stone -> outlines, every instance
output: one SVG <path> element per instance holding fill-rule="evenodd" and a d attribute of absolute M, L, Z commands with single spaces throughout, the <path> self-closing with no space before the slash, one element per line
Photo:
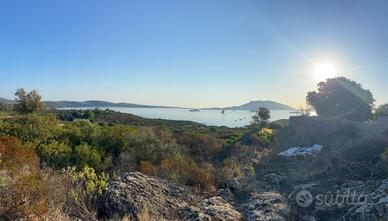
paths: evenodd
<path fill-rule="evenodd" d="M 382 181 L 378 188 L 372 193 L 366 196 L 367 200 L 367 203 L 363 205 L 357 205 L 352 208 L 342 217 L 337 221 L 373 221 L 388 220 L 388 177 Z"/>
<path fill-rule="evenodd" d="M 224 221 L 242 220 L 242 215 L 233 206 L 219 196 L 206 199 L 195 195 L 187 188 L 178 187 L 175 183 L 165 180 L 145 175 L 138 172 L 130 172 L 123 175 L 109 182 L 101 198 L 100 208 L 98 210 L 99 216 L 104 218 L 121 217 L 128 217 L 129 220 L 137 220 L 139 215 L 145 213 L 154 220 L 160 219 L 169 220 Z"/>
<path fill-rule="evenodd" d="M 264 192 L 250 199 L 247 203 L 243 205 L 244 214 L 247 221 L 287 221 L 290 213 L 290 209 L 288 205 L 287 201 L 284 197 L 277 193 L 271 192 Z"/>

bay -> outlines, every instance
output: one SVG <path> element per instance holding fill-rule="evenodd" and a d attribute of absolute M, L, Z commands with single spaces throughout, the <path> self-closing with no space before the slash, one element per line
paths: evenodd
<path fill-rule="evenodd" d="M 141 117 L 155 119 L 178 120 L 192 121 L 200 123 L 211 126 L 243 127 L 247 125 L 251 122 L 254 112 L 242 110 L 226 110 L 223 115 L 220 110 L 208 110 L 190 111 L 190 109 L 180 108 L 136 108 L 114 107 L 99 107 L 96 109 L 108 109 L 124 113 L 128 113 L 136 115 Z M 281 119 L 289 119 L 291 110 L 271 110 L 271 121 L 275 121 Z M 60 108 L 63 109 L 94 109 L 97 107 L 73 107 L 71 108 Z"/>

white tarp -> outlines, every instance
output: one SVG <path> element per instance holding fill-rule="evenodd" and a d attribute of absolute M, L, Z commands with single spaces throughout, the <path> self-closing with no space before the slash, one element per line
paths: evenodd
<path fill-rule="evenodd" d="M 311 147 L 292 147 L 288 149 L 285 151 L 279 153 L 280 156 L 284 156 L 288 157 L 301 155 L 302 156 L 311 155 L 319 153 L 323 149 L 323 145 L 315 144 Z"/>

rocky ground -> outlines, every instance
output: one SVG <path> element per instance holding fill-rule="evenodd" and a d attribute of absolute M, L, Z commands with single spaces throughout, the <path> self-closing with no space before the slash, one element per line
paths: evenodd
<path fill-rule="evenodd" d="M 116 217 L 129 217 L 130 220 L 136 220 L 142 214 L 146 213 L 154 220 L 196 220 L 200 221 L 213 220 L 225 221 L 242 220 L 242 214 L 229 203 L 220 196 L 213 196 L 208 198 L 204 198 L 198 195 L 194 195 L 192 191 L 178 186 L 173 183 L 157 178 L 147 176 L 138 172 L 134 172 L 125 174 L 110 182 L 104 193 L 102 201 L 102 205 L 99 211 L 100 215 L 107 218 Z"/>
<path fill-rule="evenodd" d="M 298 119 L 277 135 L 279 139 L 267 156 L 254 163 L 256 170 L 256 176 L 247 181 L 236 178 L 227 179 L 222 189 L 215 194 L 204 196 L 195 193 L 192 188 L 182 187 L 163 179 L 147 176 L 138 172 L 127 173 L 109 182 L 108 187 L 104 191 L 99 210 L 99 215 L 106 218 L 117 217 L 127 217 L 131 220 L 191 220 L 202 221 L 208 220 L 225 221 L 239 220 L 256 221 L 388 221 L 388 182 L 387 171 L 377 171 L 378 167 L 375 158 L 376 153 L 369 153 L 386 147 L 387 141 L 384 132 L 384 125 L 375 123 L 378 127 L 373 127 L 372 123 L 360 124 L 356 125 L 356 130 L 350 131 L 352 125 L 340 123 L 322 122 L 318 120 Z M 316 143 L 322 144 L 323 148 L 321 152 L 309 155 L 292 157 L 280 156 L 279 153 L 294 145 L 312 145 Z M 370 131 L 374 128 L 374 137 L 364 136 L 366 131 Z M 145 219 L 139 217 L 150 217 Z"/>
<path fill-rule="evenodd" d="M 375 221 L 388 220 L 388 178 L 382 181 L 352 182 L 330 188 L 319 182 L 313 182 L 293 187 L 294 191 L 288 197 L 275 192 L 263 192 L 251 197 L 246 203 L 239 205 L 227 200 L 225 191 L 231 194 L 229 190 L 221 190 L 218 195 L 206 198 L 196 195 L 188 188 L 179 187 L 173 183 L 158 178 L 147 176 L 138 172 L 125 174 L 110 182 L 104 193 L 99 211 L 100 215 L 106 218 L 119 217 L 126 217 L 130 220 L 137 220 L 145 215 L 151 220 L 160 220 L 231 221 L 237 220 L 258 221 L 283 221 L 292 220 L 315 221 L 321 220 L 352 221 Z M 366 198 L 360 199 L 360 204 L 350 205 L 342 204 L 320 205 L 316 196 L 323 193 L 329 195 L 339 193 L 363 193 Z M 309 191 L 315 198 L 309 207 L 302 207 L 298 204 L 296 194 L 302 190 Z"/>

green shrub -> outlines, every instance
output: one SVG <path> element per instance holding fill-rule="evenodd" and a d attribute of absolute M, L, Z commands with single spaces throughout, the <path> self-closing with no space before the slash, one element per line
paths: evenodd
<path fill-rule="evenodd" d="M 11 118 L 4 120 L 3 124 L 0 129 L 0 136 L 13 136 L 18 138 L 24 143 L 46 143 L 51 140 L 58 136 L 61 129 L 59 123 L 54 115 L 50 115 L 44 116 L 36 114 L 29 114 L 25 115 L 15 116 Z"/>
<path fill-rule="evenodd" d="M 57 141 L 53 141 L 47 144 L 42 144 L 38 146 L 37 151 L 39 157 L 41 161 L 51 167 L 53 167 L 59 169 L 69 166 L 71 161 L 72 153 L 72 149 L 69 145 L 65 143 L 61 143 Z"/>
<path fill-rule="evenodd" d="M 90 121 L 86 120 L 76 120 L 76 121 L 69 123 L 65 123 L 63 127 L 63 131 L 61 135 L 61 139 L 65 140 L 73 146 L 76 146 L 82 144 L 80 143 L 85 143 L 92 144 L 96 138 L 98 133 L 99 127 L 91 123 Z"/>
<path fill-rule="evenodd" d="M 185 133 L 179 137 L 177 142 L 181 145 L 185 147 L 186 151 L 189 153 L 192 158 L 200 162 L 208 161 L 207 162 L 211 161 L 213 157 L 217 156 L 222 150 L 224 143 L 221 139 L 218 139 L 212 136 L 207 134 L 193 133 Z"/>
<path fill-rule="evenodd" d="M 221 183 L 225 180 L 229 178 L 240 177 L 242 176 L 241 169 L 241 165 L 237 162 L 235 160 L 228 158 L 230 159 L 226 159 L 222 162 L 222 166 L 220 170 L 218 175 L 219 179 L 220 184 Z"/>
<path fill-rule="evenodd" d="M 96 145 L 102 150 L 107 153 L 111 154 L 115 162 L 119 157 L 121 152 L 130 150 L 129 149 L 133 146 L 129 144 L 135 143 L 134 141 L 136 138 L 136 129 L 132 127 L 123 125 L 116 125 L 112 126 L 108 126 L 100 129 L 96 138 Z"/>
<path fill-rule="evenodd" d="M 73 157 L 75 162 L 75 165 L 80 168 L 84 167 L 85 165 L 89 165 L 94 168 L 99 170 L 103 169 L 104 165 L 102 163 L 102 158 L 99 152 L 95 149 L 94 149 L 87 144 L 85 143 L 84 143 L 74 148 L 75 149 Z"/>
<path fill-rule="evenodd" d="M 74 166 L 65 170 L 65 174 L 71 179 L 71 187 L 69 193 L 69 198 L 67 204 L 67 208 L 69 211 L 70 215 L 78 218 L 82 220 L 96 220 L 97 215 L 98 201 L 99 196 L 101 195 L 103 190 L 106 186 L 109 178 L 106 173 L 97 174 L 95 170 L 87 165 L 85 165 L 81 170 L 77 170 Z"/>
<path fill-rule="evenodd" d="M 159 164 L 164 159 L 169 158 L 176 155 L 180 151 L 179 147 L 176 142 L 172 135 L 168 130 L 148 128 L 139 128 L 133 136 L 133 139 L 129 142 L 128 147 L 128 152 L 134 156 L 136 162 L 144 161 L 148 161 L 154 164 Z"/>

